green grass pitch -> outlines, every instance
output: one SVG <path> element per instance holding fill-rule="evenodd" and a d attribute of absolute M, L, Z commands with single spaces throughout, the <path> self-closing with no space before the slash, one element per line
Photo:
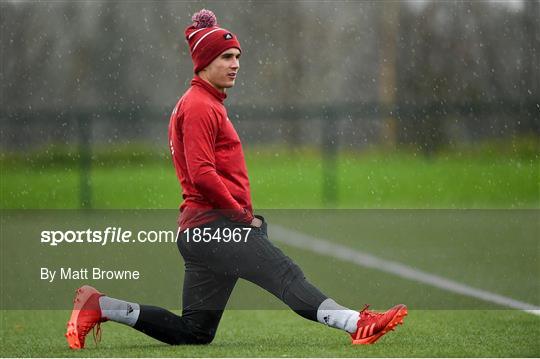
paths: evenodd
<path fill-rule="evenodd" d="M 279 310 L 268 311 L 264 310 L 256 311 L 235 310 L 226 311 L 214 342 L 207 346 L 167 346 L 129 328 L 115 323 L 102 323 L 103 336 L 101 343 L 96 347 L 90 335 L 86 350 L 75 352 L 68 348 L 64 338 L 64 326 L 70 311 L 22 311 L 4 312 L 2 318 L 2 357 L 193 357 L 418 357 L 538 357 L 540 350 L 538 339 L 540 334 L 540 318 L 522 312 L 493 310 L 479 311 L 442 311 L 436 310 L 410 311 L 404 325 L 379 340 L 376 344 L 367 346 L 352 346 L 343 332 L 306 321 L 291 312 Z"/>

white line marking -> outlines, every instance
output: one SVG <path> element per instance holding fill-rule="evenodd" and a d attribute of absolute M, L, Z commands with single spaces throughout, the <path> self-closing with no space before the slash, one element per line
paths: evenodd
<path fill-rule="evenodd" d="M 398 262 L 386 260 L 367 253 L 352 248 L 337 244 L 277 225 L 272 225 L 271 229 L 272 239 L 288 245 L 313 252 L 319 254 L 332 257 L 361 266 L 375 269 L 414 281 L 430 285 L 441 289 L 493 303 L 512 308 L 522 310 L 528 313 L 540 316 L 540 307 L 500 295 L 466 285 L 440 276 L 428 273 Z"/>

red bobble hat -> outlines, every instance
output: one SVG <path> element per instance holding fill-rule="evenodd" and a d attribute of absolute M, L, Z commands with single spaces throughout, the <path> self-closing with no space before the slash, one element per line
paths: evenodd
<path fill-rule="evenodd" d="M 197 73 L 206 67 L 218 56 L 224 51 L 230 48 L 236 48 L 241 51 L 240 43 L 235 35 L 227 30 L 218 26 L 216 17 L 212 11 L 203 9 L 192 16 L 193 24 L 185 29 L 186 39 L 189 45 L 194 66 L 194 72 Z"/>

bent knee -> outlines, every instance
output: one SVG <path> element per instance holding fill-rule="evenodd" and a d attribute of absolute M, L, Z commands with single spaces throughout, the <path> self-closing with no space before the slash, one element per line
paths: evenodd
<path fill-rule="evenodd" d="M 198 336 L 197 337 L 194 343 L 191 344 L 202 345 L 207 345 L 211 343 L 214 339 L 215 335 L 211 334 L 206 334 L 208 335 Z"/>
<path fill-rule="evenodd" d="M 197 334 L 199 335 L 195 335 L 187 340 L 189 341 L 182 343 L 178 343 L 180 344 L 201 345 L 206 345 L 210 344 L 213 340 L 215 335 L 211 334 Z"/>
<path fill-rule="evenodd" d="M 214 340 L 215 334 L 211 333 L 193 333 L 190 335 L 180 334 L 171 336 L 167 342 L 167 344 L 174 345 L 205 345 L 209 344 Z"/>

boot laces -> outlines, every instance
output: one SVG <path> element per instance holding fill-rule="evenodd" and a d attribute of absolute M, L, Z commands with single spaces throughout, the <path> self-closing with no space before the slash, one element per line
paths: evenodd
<path fill-rule="evenodd" d="M 368 309 L 370 305 L 369 304 L 365 304 L 363 309 L 360 311 L 360 315 L 362 319 L 366 319 L 367 320 L 371 319 L 375 319 L 381 316 L 383 314 L 381 313 L 380 313 L 368 310 Z"/>
<path fill-rule="evenodd" d="M 95 346 L 98 346 L 101 340 L 101 336 L 102 332 L 101 327 L 101 323 L 99 322 L 94 325 L 95 324 L 85 323 L 82 327 L 80 331 L 80 337 L 85 338 L 89 331 L 92 330 L 92 334 Z"/>
<path fill-rule="evenodd" d="M 94 343 L 96 347 L 98 346 L 101 340 L 102 332 L 101 328 L 101 324 L 99 321 L 92 330 L 93 337 Z"/>

